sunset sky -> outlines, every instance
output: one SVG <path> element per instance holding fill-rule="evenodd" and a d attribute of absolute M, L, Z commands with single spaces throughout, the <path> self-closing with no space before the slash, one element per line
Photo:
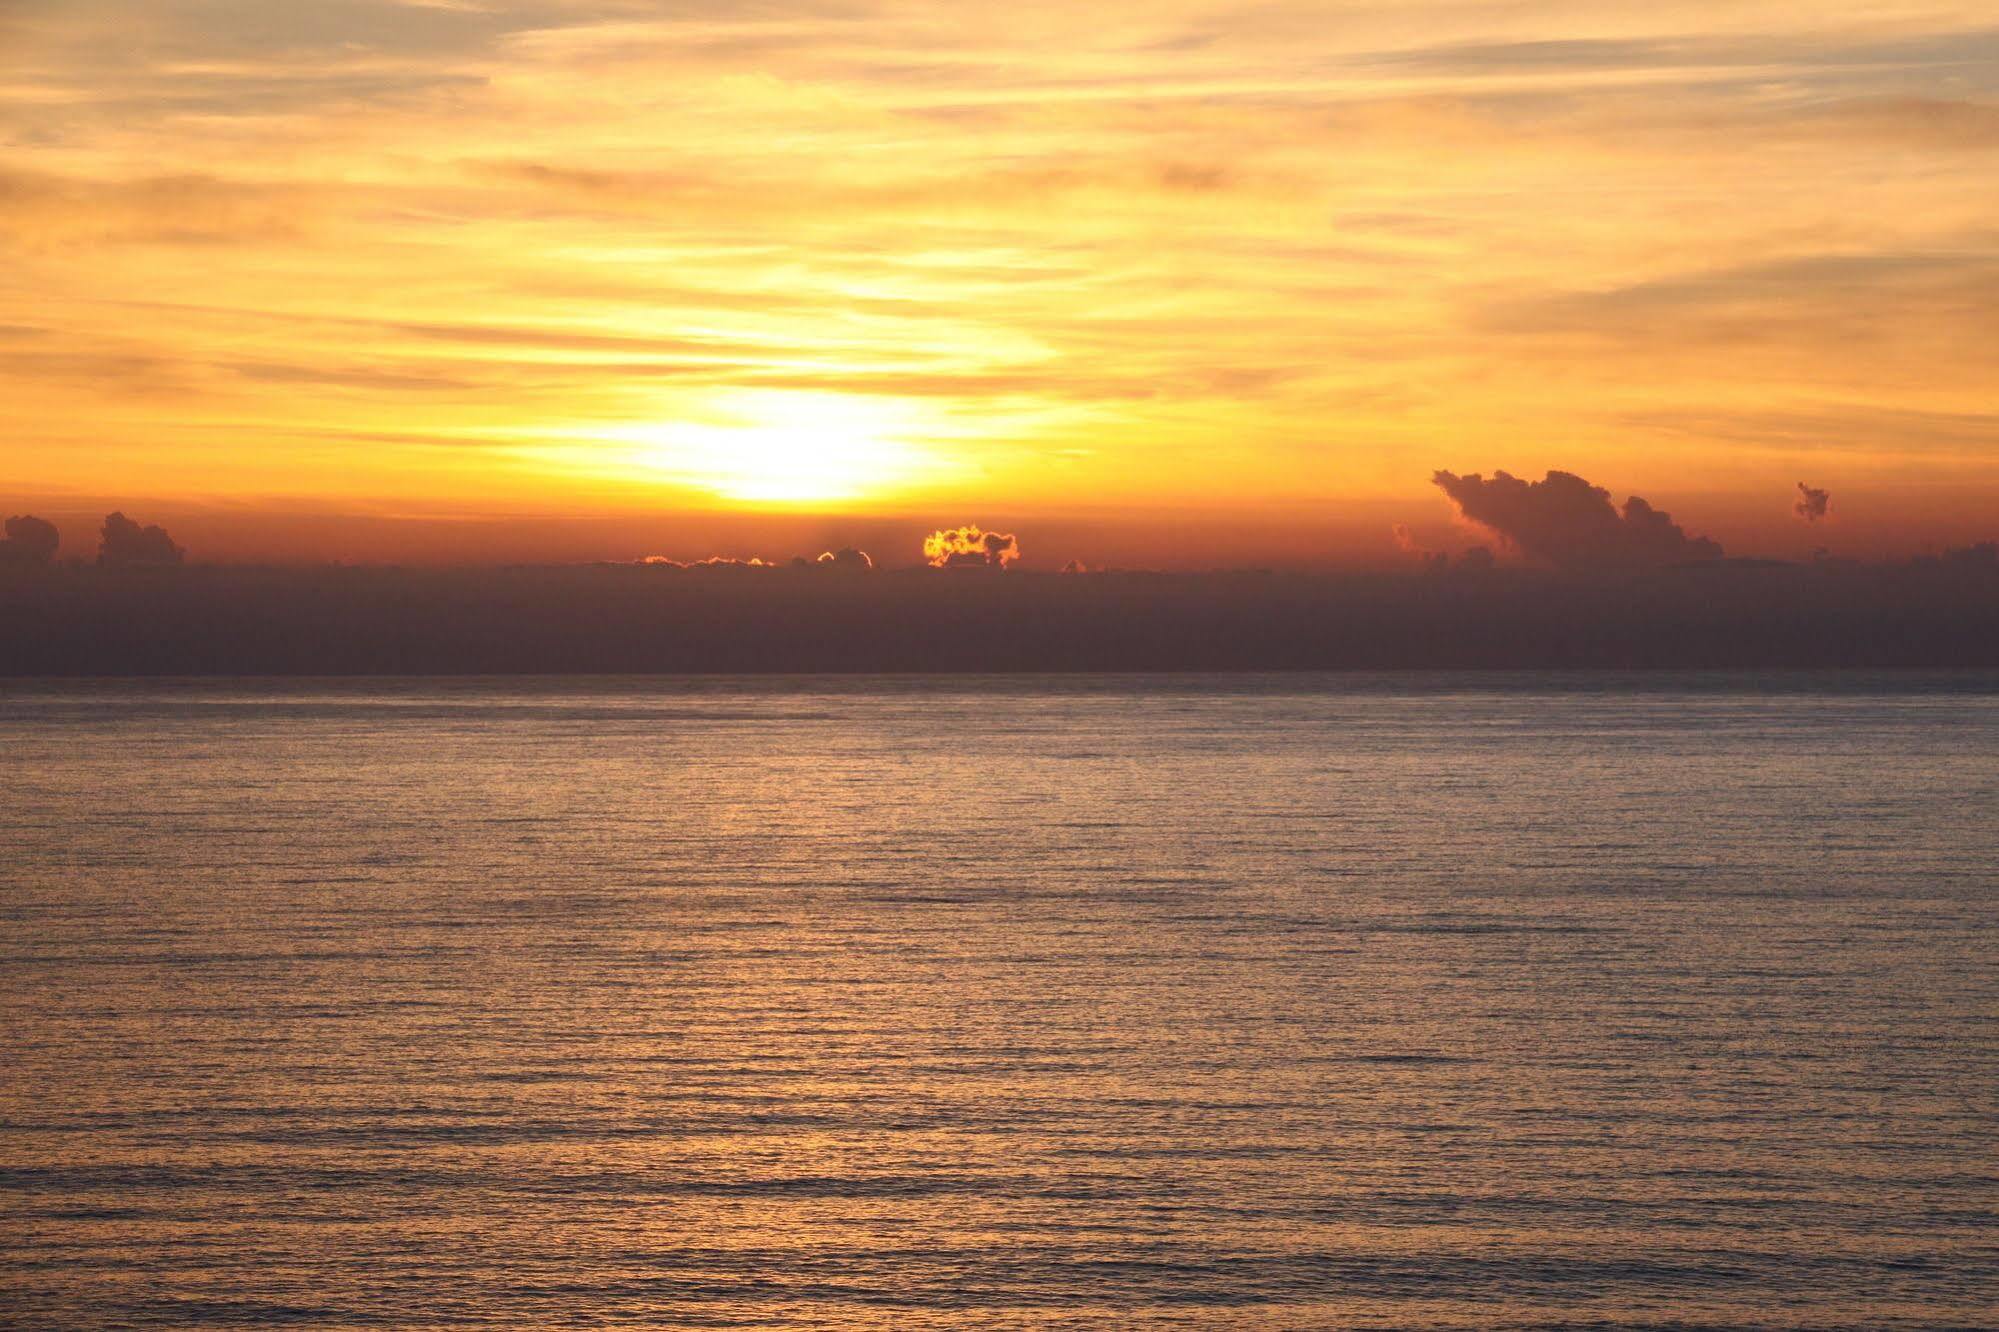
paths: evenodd
<path fill-rule="evenodd" d="M 67 554 L 95 540 L 72 516 L 118 508 L 172 525 L 197 558 L 691 558 L 887 540 L 969 520 L 1019 531 L 1028 568 L 1076 557 L 1156 564 L 1394 562 L 1396 522 L 1425 544 L 1467 544 L 1432 473 L 1568 470 L 1658 506 L 1736 554 L 1894 554 L 1999 534 L 1999 14 L 1987 3 L 1565 3 L 1158 0 L 981 5 L 923 0 L 315 0 L 14 0 L 0 5 L 0 396 L 0 511 L 62 514 Z M 1794 516 L 1799 481 L 1831 492 L 1827 522 Z"/>

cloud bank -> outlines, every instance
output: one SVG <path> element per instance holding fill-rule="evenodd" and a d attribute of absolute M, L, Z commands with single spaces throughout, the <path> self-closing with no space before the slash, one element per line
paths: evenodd
<path fill-rule="evenodd" d="M 664 555 L 650 555 L 638 561 L 642 566 L 680 570 L 785 570 L 837 573 L 866 573 L 874 571 L 874 562 L 867 552 L 850 546 L 824 552 L 815 559 L 797 555 L 787 562 L 766 560 L 761 557 L 742 558 L 716 555 L 692 561 L 680 561 Z"/>
<path fill-rule="evenodd" d="M 1465 519 L 1493 532 L 1524 555 L 1565 569 L 1638 568 L 1717 559 L 1724 553 L 1719 543 L 1687 534 L 1670 516 L 1636 495 L 1627 498 L 1621 510 L 1613 505 L 1609 491 L 1571 473 L 1550 470 L 1541 482 L 1527 482 L 1501 470 L 1488 479 L 1477 473 L 1461 476 L 1442 469 L 1434 474 L 1432 482 L 1445 492 Z"/>

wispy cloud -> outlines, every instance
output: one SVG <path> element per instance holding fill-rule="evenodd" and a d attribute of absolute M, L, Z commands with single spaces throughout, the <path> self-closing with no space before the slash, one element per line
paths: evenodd
<path fill-rule="evenodd" d="M 845 501 L 1047 504 L 1115 494 L 1123 505 L 1250 507 L 1303 497 L 1415 498 L 1439 445 L 1622 476 L 1647 493 L 1703 467 L 1763 493 L 1795 483 L 1795 453 L 1920 463 L 1940 486 L 1984 486 L 1999 209 L 1989 185 L 1999 144 L 1999 30 L 1982 4 L 1595 3 L 1578 5 L 1187 0 L 986 8 L 928 0 L 335 0 L 300 6 L 249 0 L 30 0 L 1 11 L 0 325 L 43 331 L 7 339 L 17 484 L 74 485 L 88 465 L 69 447 L 87 419 L 143 491 L 296 490 L 600 493 L 636 438 L 686 428 L 781 466 L 799 421 L 834 398 L 897 403 L 893 440 L 846 440 L 850 457 L 898 460 Z M 423 441 L 493 441 L 450 475 Z"/>

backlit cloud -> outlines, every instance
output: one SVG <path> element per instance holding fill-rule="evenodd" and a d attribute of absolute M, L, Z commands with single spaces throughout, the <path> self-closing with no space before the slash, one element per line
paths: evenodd
<path fill-rule="evenodd" d="M 725 571 L 774 569 L 780 567 L 759 557 L 710 556 L 690 561 L 679 561 L 663 555 L 650 555 L 639 561 L 642 566 L 678 570 L 718 570 Z"/>
<path fill-rule="evenodd" d="M 938 530 L 925 538 L 923 549 L 926 561 L 936 568 L 956 568 L 979 567 L 1003 568 L 1020 558 L 1020 549 L 1016 538 L 1011 534 L 988 532 L 975 525 L 967 525 L 959 528 Z"/>
<path fill-rule="evenodd" d="M 141 525 L 120 512 L 113 512 L 105 518 L 102 526 L 99 563 L 107 567 L 126 567 L 144 565 L 174 565 L 183 562 L 184 552 L 159 525 Z"/>
<path fill-rule="evenodd" d="M 54 524 L 32 515 L 17 515 L 5 520 L 5 539 L 0 541 L 0 567 L 17 566 L 35 567 L 47 565 L 53 560 L 60 543 L 59 533 Z"/>
<path fill-rule="evenodd" d="M 710 556 L 691 561 L 680 561 L 664 555 L 650 555 L 638 561 L 642 566 L 680 570 L 773 570 L 857 574 L 873 572 L 873 559 L 865 552 L 849 546 L 824 552 L 815 559 L 797 556 L 786 562 L 765 560 L 761 557 Z"/>
<path fill-rule="evenodd" d="M 1528 482 L 1499 470 L 1489 479 L 1477 474 L 1463 476 L 1439 470 L 1433 478 L 1467 520 L 1491 531 L 1525 555 L 1561 567 L 1581 570 L 1640 567 L 1720 558 L 1723 548 L 1709 539 L 1690 536 L 1665 513 L 1638 496 L 1629 496 L 1620 510 L 1612 504 L 1610 492 L 1571 473 L 1550 470 L 1542 481 Z"/>
<path fill-rule="evenodd" d="M 873 572 L 874 562 L 866 552 L 849 547 L 844 547 L 838 550 L 823 552 L 813 564 L 817 567 L 827 571 L 851 573 Z"/>
<path fill-rule="evenodd" d="M 1794 504 L 1793 511 L 1801 519 L 1809 523 L 1816 523 L 1826 518 L 1829 513 L 1830 498 L 1827 490 L 1808 486 L 1800 481 L 1797 486 L 1798 498 Z"/>

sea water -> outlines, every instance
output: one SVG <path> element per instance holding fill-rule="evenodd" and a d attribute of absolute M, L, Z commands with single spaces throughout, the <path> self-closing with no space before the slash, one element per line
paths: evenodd
<path fill-rule="evenodd" d="M 1380 676 L 253 681 L 0 684 L 0 1322 L 20 1326 L 569 1327 L 1945 1327 L 1999 1322 L 1999 678 L 1984 676 Z"/>

